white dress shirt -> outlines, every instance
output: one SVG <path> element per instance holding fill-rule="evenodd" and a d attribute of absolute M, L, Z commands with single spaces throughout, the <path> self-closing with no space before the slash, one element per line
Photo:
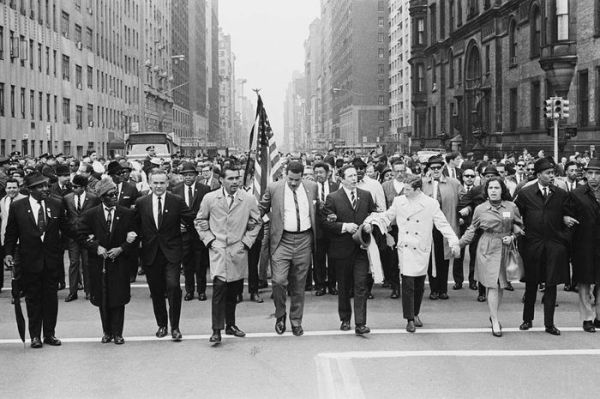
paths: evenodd
<path fill-rule="evenodd" d="M 329 181 L 327 181 L 323 183 L 317 182 L 318 186 L 318 190 L 319 200 L 326 199 L 326 198 L 330 192 L 329 191 Z"/>
<path fill-rule="evenodd" d="M 286 182 L 284 190 L 284 231 L 293 232 L 301 232 L 311 229 L 311 223 L 308 196 L 303 184 L 299 185 L 296 190 L 300 219 L 300 225 L 298 229 L 296 209 L 292 190 Z"/>
<path fill-rule="evenodd" d="M 393 184 L 396 194 L 401 193 L 404 188 L 404 183 L 400 182 L 396 179 L 393 179 Z"/>
<path fill-rule="evenodd" d="M 74 194 L 73 200 L 74 200 L 75 207 L 77 207 L 77 199 L 79 196 L 79 206 L 81 211 L 83 209 L 83 205 L 85 201 L 86 196 L 86 192 L 87 191 L 83 190 L 82 194 L 78 196 L 77 194 Z"/>
<path fill-rule="evenodd" d="M 158 196 L 153 193 L 152 196 L 152 207 L 153 215 L 157 229 L 158 229 L 159 225 L 158 220 Z M 163 218 L 164 216 L 164 209 L 165 205 L 166 193 L 160 196 L 161 198 L 162 210 Z"/>
<path fill-rule="evenodd" d="M 186 204 L 191 208 L 193 200 L 193 198 L 195 194 L 195 185 L 194 183 L 190 186 L 186 185 L 186 184 L 183 185 L 184 191 L 184 199 Z M 191 186 L 192 191 L 192 198 L 189 198 L 189 189 Z"/>
<path fill-rule="evenodd" d="M 548 186 L 542 186 L 538 181 L 538 187 L 543 196 L 544 194 L 544 188 L 546 191 L 546 195 L 550 195 L 550 190 Z"/>

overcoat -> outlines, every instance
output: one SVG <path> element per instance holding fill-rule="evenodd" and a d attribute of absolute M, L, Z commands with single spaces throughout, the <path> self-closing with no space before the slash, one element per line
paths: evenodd
<path fill-rule="evenodd" d="M 433 239 L 432 235 L 433 225 L 437 228 L 447 240 L 450 246 L 458 245 L 458 239 L 454 231 L 441 210 L 438 201 L 420 192 L 414 199 L 409 199 L 404 195 L 395 198 L 390 208 L 385 213 L 390 221 L 398 225 L 398 240 L 397 247 L 400 272 L 405 276 L 417 277 L 426 275 L 430 258 Z"/>
<path fill-rule="evenodd" d="M 252 195 L 243 190 L 238 190 L 234 198 L 233 204 L 230 208 L 223 189 L 218 189 L 205 195 L 195 221 L 195 226 L 200 238 L 209 249 L 211 278 L 219 276 L 228 281 L 236 281 L 247 277 L 248 269 L 248 249 L 252 247 L 261 229 L 261 220 L 256 198 Z"/>
<path fill-rule="evenodd" d="M 129 271 L 132 264 L 137 265 L 137 259 L 131 251 L 137 244 L 137 240 L 130 244 L 126 240 L 128 232 L 135 231 L 135 212 L 128 208 L 117 205 L 115 209 L 110 233 L 107 228 L 103 205 L 101 204 L 82 213 L 78 230 L 78 239 L 88 250 L 88 265 L 90 277 L 91 293 L 90 301 L 94 306 L 102 306 L 102 269 L 104 260 L 106 267 L 106 277 L 107 303 L 108 307 L 117 307 L 127 304 L 130 300 L 130 280 Z M 107 251 L 120 246 L 124 251 L 112 261 L 109 257 L 105 260 L 97 254 L 98 245 L 104 247 Z"/>
<path fill-rule="evenodd" d="M 575 218 L 579 223 L 572 228 L 573 234 L 571 257 L 573 269 L 573 280 L 579 283 L 590 284 L 600 284 L 600 205 L 596 199 L 589 185 L 585 184 L 578 187 L 570 193 L 568 204 L 569 204 L 569 215 Z"/>
<path fill-rule="evenodd" d="M 536 182 L 524 187 L 519 191 L 515 201 L 523 218 L 525 234 L 523 245 L 520 249 L 523 257 L 525 270 L 524 281 L 530 283 L 539 283 L 544 282 L 549 285 L 556 285 L 569 282 L 569 258 L 568 249 L 570 238 L 570 233 L 563 221 L 563 216 L 566 215 L 567 207 L 568 193 L 557 187 L 550 184 L 548 198 L 545 199 Z"/>

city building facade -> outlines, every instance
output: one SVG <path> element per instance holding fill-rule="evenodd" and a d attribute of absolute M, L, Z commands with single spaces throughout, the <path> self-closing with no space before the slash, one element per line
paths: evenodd
<path fill-rule="evenodd" d="M 219 108 L 221 135 L 220 140 L 220 144 L 230 147 L 236 147 L 240 144 L 238 138 L 234 136 L 235 106 L 235 56 L 232 51 L 231 46 L 231 36 L 223 33 L 219 28 L 219 50 L 218 54 L 219 60 Z"/>
<path fill-rule="evenodd" d="M 194 149 L 189 147 L 193 142 L 193 132 L 190 97 L 190 70 L 189 31 L 189 0 L 171 0 L 171 48 L 172 74 L 168 78 L 172 86 L 171 88 L 173 100 L 173 130 L 174 138 L 180 142 L 180 150 L 188 153 L 193 154 Z"/>

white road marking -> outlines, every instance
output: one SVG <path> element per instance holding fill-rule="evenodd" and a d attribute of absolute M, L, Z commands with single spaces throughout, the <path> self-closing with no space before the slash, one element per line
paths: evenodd
<path fill-rule="evenodd" d="M 419 328 L 416 333 L 409 333 L 404 329 L 377 329 L 371 330 L 371 335 L 380 335 L 384 334 L 393 335 L 411 334 L 415 335 L 424 334 L 453 334 L 476 333 L 483 333 L 490 334 L 491 328 L 458 328 L 436 329 Z M 257 333 L 246 333 L 246 339 L 265 338 L 283 338 L 302 339 L 293 336 L 292 332 L 287 332 L 282 335 L 272 332 L 259 332 Z M 303 336 L 326 336 L 355 335 L 353 331 L 328 330 L 324 331 L 305 331 Z M 63 343 L 94 343 L 99 342 L 101 336 L 96 337 L 82 337 L 60 338 Z M 127 342 L 164 341 L 171 340 L 168 336 L 162 339 L 158 339 L 154 335 L 148 336 L 135 336 L 129 337 L 125 335 L 124 337 Z M 503 332 L 527 333 L 540 332 L 544 331 L 543 327 L 532 328 L 528 331 L 521 331 L 517 328 L 503 328 Z M 184 335 L 184 340 L 208 340 L 209 334 Z M 583 332 L 582 327 L 559 327 L 562 332 Z M 0 345 L 7 344 L 21 344 L 20 339 L 0 339 Z M 223 335 L 223 339 L 231 339 L 235 337 Z"/>
<path fill-rule="evenodd" d="M 361 388 L 360 380 L 352 364 L 352 360 L 359 359 L 401 358 L 414 357 L 527 357 L 550 356 L 600 356 L 600 349 L 565 349 L 563 350 L 470 350 L 426 351 L 362 351 L 327 353 L 319 353 L 315 358 L 317 365 L 319 397 L 325 399 L 340 399 L 344 398 L 359 399 L 366 398 Z M 341 375 L 341 379 L 334 378 L 335 368 Z"/>

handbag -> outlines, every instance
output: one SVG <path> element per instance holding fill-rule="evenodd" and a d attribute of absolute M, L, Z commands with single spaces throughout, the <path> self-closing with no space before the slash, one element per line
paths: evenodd
<path fill-rule="evenodd" d="M 505 268 L 506 266 L 506 276 L 508 281 L 520 280 L 524 275 L 524 267 L 523 260 L 518 250 L 518 247 L 516 243 L 516 239 L 513 239 L 507 250 L 506 255 Z"/>

